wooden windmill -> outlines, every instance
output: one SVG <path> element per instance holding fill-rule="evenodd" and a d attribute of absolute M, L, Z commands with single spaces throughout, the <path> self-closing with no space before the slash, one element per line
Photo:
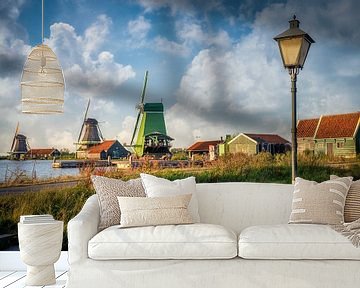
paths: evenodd
<path fill-rule="evenodd" d="M 140 99 L 140 103 L 135 107 L 139 110 L 130 145 L 132 146 L 136 155 L 140 157 L 147 155 L 157 158 L 160 158 L 165 155 L 170 154 L 169 150 L 171 146 L 170 143 L 173 139 L 167 135 L 166 127 L 164 117 L 164 108 L 163 103 L 144 103 L 148 76 L 148 71 L 145 72 L 144 83 Z M 134 140 L 137 133 L 136 141 L 134 144 Z"/>
<path fill-rule="evenodd" d="M 99 122 L 96 119 L 87 117 L 89 108 L 90 106 L 90 99 L 89 99 L 85 113 L 84 118 L 81 129 L 79 134 L 77 143 L 74 144 L 79 145 L 77 150 L 76 152 L 77 158 L 85 158 L 85 151 L 92 146 L 102 143 L 104 139 L 99 126 Z"/>
<path fill-rule="evenodd" d="M 10 154 L 10 159 L 17 160 L 19 160 L 23 158 L 30 148 L 27 141 L 27 137 L 22 134 L 19 134 L 19 123 L 17 123 L 13 140 L 9 154 Z"/>

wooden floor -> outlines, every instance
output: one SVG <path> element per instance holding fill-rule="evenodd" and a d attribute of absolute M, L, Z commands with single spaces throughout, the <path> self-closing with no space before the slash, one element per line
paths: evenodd
<path fill-rule="evenodd" d="M 51 288 L 49 287 L 56 288 L 61 288 L 65 287 L 67 277 L 66 273 L 68 272 L 64 271 L 60 271 L 56 272 L 56 284 L 47 286 L 26 286 L 25 281 L 26 271 L 0 271 L 0 288 L 27 288 L 44 287 Z"/>

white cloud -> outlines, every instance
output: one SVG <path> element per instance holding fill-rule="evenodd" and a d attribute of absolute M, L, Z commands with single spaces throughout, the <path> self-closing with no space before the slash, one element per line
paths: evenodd
<path fill-rule="evenodd" d="M 128 31 L 132 38 L 142 40 L 145 38 L 146 38 L 147 34 L 151 28 L 151 24 L 149 20 L 145 19 L 144 16 L 139 16 L 137 19 L 129 21 L 128 24 Z"/>
<path fill-rule="evenodd" d="M 217 49 L 227 49 L 231 48 L 231 39 L 226 31 L 220 30 L 215 33 L 205 33 L 201 25 L 197 23 L 192 17 L 186 17 L 181 20 L 176 22 L 175 36 L 177 36 L 178 41 L 173 41 L 163 36 L 158 36 L 153 39 L 151 45 L 155 50 L 182 57 L 189 57 L 192 51 L 198 51 L 199 47 L 214 47 Z"/>
<path fill-rule="evenodd" d="M 173 105 L 170 109 L 166 111 L 165 118 L 167 127 L 167 131 L 170 136 L 175 139 L 173 143 L 173 147 L 178 148 L 185 148 L 189 146 L 193 143 L 197 141 L 204 140 L 220 140 L 220 137 L 224 136 L 224 134 L 231 134 L 228 125 L 224 125 L 221 123 L 215 123 L 211 122 L 207 119 L 188 110 L 188 107 L 177 103 L 178 104 Z"/>
<path fill-rule="evenodd" d="M 192 6 L 192 5 L 191 1 L 185 0 L 180 1 L 164 0 L 138 0 L 139 4 L 145 8 L 145 12 L 150 12 L 154 10 L 157 10 L 164 7 L 169 7 L 171 10 L 172 14 L 174 14 L 180 11 L 185 11 L 189 10 Z"/>
<path fill-rule="evenodd" d="M 99 15 L 94 23 L 93 23 L 85 30 L 83 38 L 83 55 L 86 61 L 88 57 L 90 57 L 92 53 L 98 52 L 100 48 L 104 45 L 104 42 L 109 33 L 109 29 L 112 23 L 111 19 L 105 15 Z"/>
<path fill-rule="evenodd" d="M 169 8 L 173 16 L 178 13 L 187 14 L 193 15 L 200 11 L 205 12 L 213 10 L 217 10 L 219 11 L 224 10 L 223 1 L 219 0 L 199 0 L 195 1 L 191 0 L 183 0 L 179 1 L 169 0 L 138 0 L 139 4 L 145 8 L 145 12 L 151 12 L 163 8 Z"/>
<path fill-rule="evenodd" d="M 201 25 L 188 18 L 178 21 L 176 28 L 178 37 L 188 45 L 194 44 L 199 44 L 206 47 L 213 45 L 217 47 L 229 48 L 232 41 L 227 32 L 221 29 L 215 33 L 205 32 Z"/>
<path fill-rule="evenodd" d="M 274 112 L 283 103 L 282 96 L 282 86 L 277 79 L 285 78 L 280 74 L 280 64 L 266 57 L 266 50 L 257 37 L 249 36 L 246 40 L 233 46 L 231 50 L 227 51 L 219 51 L 215 49 L 207 49 L 200 51 L 193 60 L 182 79 L 178 93 L 178 101 L 183 104 L 191 106 L 198 111 L 211 112 L 213 108 L 220 106 L 234 112 L 240 112 L 243 110 L 253 113 L 258 113 L 259 111 Z"/>
<path fill-rule="evenodd" d="M 47 129 L 46 132 L 48 140 L 47 143 L 49 147 L 53 147 L 59 149 L 59 150 L 65 148 L 69 149 L 70 151 L 74 151 L 74 147 L 73 143 L 77 141 L 78 140 L 74 138 L 73 132 L 72 134 L 71 131 L 55 131 L 55 132 L 51 129 Z"/>
<path fill-rule="evenodd" d="M 226 134 L 232 134 L 240 132 L 277 133 L 287 137 L 290 117 L 290 98 L 288 94 L 288 76 L 281 66 L 276 45 L 273 45 L 271 37 L 267 37 L 256 31 L 234 44 L 228 49 L 218 49 L 214 47 L 202 50 L 195 56 L 182 78 L 177 95 L 177 103 L 167 112 L 169 133 L 174 133 L 175 145 L 180 146 L 187 146 L 197 140 L 196 135 L 204 140 L 218 139 Z M 177 127 L 184 127 L 185 134 Z M 188 35 L 199 35 L 195 33 L 188 33 Z"/>
<path fill-rule="evenodd" d="M 157 36 L 154 40 L 154 45 L 155 43 L 156 50 L 184 57 L 189 55 L 189 50 L 185 45 L 177 43 L 173 41 L 171 41 L 163 37 L 159 36 Z"/>
<path fill-rule="evenodd" d="M 130 146 L 130 142 L 133 134 L 136 118 L 131 116 L 126 116 L 121 125 L 121 133 L 120 131 L 117 135 L 117 138 L 121 144 L 125 143 Z"/>
<path fill-rule="evenodd" d="M 111 52 L 101 50 L 106 42 L 112 20 L 105 15 L 100 15 L 95 22 L 90 25 L 90 27 L 85 30 L 84 35 L 78 35 L 75 30 L 71 25 L 64 23 L 59 23 L 53 24 L 50 28 L 51 32 L 50 39 L 46 42 L 56 53 L 62 66 L 64 71 L 67 88 L 71 93 L 88 97 L 110 97 L 116 95 L 121 85 L 129 79 L 135 77 L 135 72 L 131 66 L 118 63 Z"/>

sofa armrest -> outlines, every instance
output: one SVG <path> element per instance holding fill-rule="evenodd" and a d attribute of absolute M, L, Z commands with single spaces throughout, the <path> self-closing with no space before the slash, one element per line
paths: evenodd
<path fill-rule="evenodd" d="M 83 207 L 79 213 L 72 219 L 68 223 L 67 229 L 68 231 L 68 259 L 70 265 L 78 261 L 88 258 L 88 242 L 98 231 L 99 220 L 100 214 L 100 210 L 97 195 L 93 195 L 87 199 Z"/>

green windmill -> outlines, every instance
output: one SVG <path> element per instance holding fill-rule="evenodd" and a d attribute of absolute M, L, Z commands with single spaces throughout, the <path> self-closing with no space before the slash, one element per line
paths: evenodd
<path fill-rule="evenodd" d="M 145 72 L 144 83 L 141 95 L 141 101 L 136 107 L 139 111 L 136 122 L 130 145 L 133 147 L 135 154 L 139 157 L 146 155 L 159 159 L 165 155 L 170 154 L 170 142 L 174 139 L 167 135 L 166 127 L 164 117 L 164 108 L 163 103 L 144 103 L 146 91 L 146 87 L 148 78 L 148 71 Z M 136 143 L 134 145 L 134 140 L 137 133 Z M 140 116 L 142 118 L 139 125 Z"/>

